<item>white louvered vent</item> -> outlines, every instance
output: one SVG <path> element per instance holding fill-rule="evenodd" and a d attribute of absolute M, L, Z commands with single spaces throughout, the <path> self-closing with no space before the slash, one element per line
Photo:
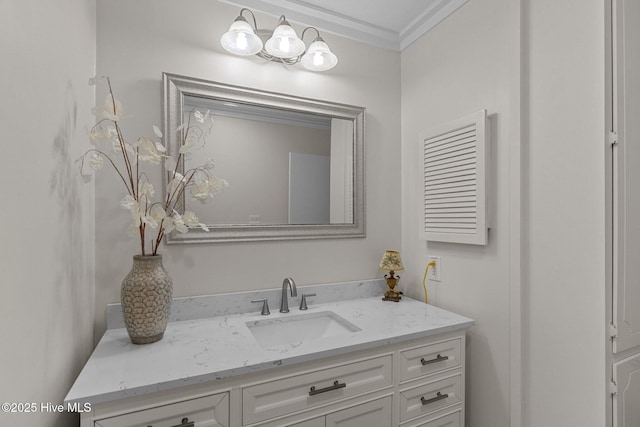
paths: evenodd
<path fill-rule="evenodd" d="M 486 173 L 488 169 L 487 163 L 489 158 L 489 128 L 486 116 L 486 109 L 420 134 L 420 144 L 423 169 L 423 220 L 420 238 L 430 241 L 486 245 L 488 240 L 488 198 Z"/>

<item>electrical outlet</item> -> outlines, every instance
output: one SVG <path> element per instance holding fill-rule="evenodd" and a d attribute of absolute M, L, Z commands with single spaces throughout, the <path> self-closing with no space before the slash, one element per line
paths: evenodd
<path fill-rule="evenodd" d="M 428 276 L 429 280 L 440 282 L 442 279 L 442 271 L 441 260 L 440 256 L 430 256 L 428 261 L 436 263 L 429 268 Z"/>

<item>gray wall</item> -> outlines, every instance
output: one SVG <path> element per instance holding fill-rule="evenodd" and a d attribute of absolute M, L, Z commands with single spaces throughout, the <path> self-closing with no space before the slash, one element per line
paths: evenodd
<path fill-rule="evenodd" d="M 61 404 L 65 396 L 93 348 L 94 288 L 94 231 L 93 184 L 83 185 L 77 172 L 76 160 L 88 146 L 85 128 L 93 123 L 94 88 L 87 85 L 89 77 L 93 76 L 95 63 L 95 0 L 64 0 L 53 2 L 27 0 L 0 2 L 0 53 L 2 51 L 0 121 L 4 151 L 3 165 L 0 169 L 3 205 L 0 215 L 3 228 L 0 262 L 3 295 L 0 299 L 0 335 L 3 341 L 0 355 L 0 401 L 5 402 L 35 402 L 37 413 L 9 414 L 0 411 L 0 425 L 67 426 L 77 424 L 78 415 L 49 413 L 40 410 L 40 403 Z"/>
<path fill-rule="evenodd" d="M 377 267 L 385 249 L 400 248 L 400 67 L 399 54 L 323 33 L 323 37 L 340 59 L 338 66 L 327 73 L 312 73 L 299 66 L 289 68 L 256 58 L 236 57 L 224 52 L 218 40 L 237 16 L 240 8 L 212 0 L 189 0 L 177 2 L 170 0 L 99 0 L 98 4 L 97 73 L 109 75 L 127 114 L 136 116 L 122 123 L 126 135 L 130 138 L 151 134 L 152 125 L 159 125 L 161 118 L 161 72 L 167 72 L 260 89 L 366 107 L 366 184 L 367 238 L 259 243 L 237 243 L 163 247 L 164 265 L 174 280 L 174 295 L 184 296 L 277 287 L 287 275 L 293 277 L 299 285 L 381 277 Z M 107 303 L 118 301 L 120 282 L 131 267 L 131 256 L 137 253 L 139 244 L 126 236 L 128 216 L 118 205 L 122 196 L 117 179 L 102 172 L 96 185 L 96 221 L 101 224 L 96 231 L 96 332 L 99 337 L 104 329 L 104 308 Z M 261 28 L 275 26 L 278 17 L 255 13 Z"/>

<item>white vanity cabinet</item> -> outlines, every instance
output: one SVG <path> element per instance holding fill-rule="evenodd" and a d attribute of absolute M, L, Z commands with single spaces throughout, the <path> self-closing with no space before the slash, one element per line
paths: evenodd
<path fill-rule="evenodd" d="M 463 329 L 436 335 L 388 344 L 375 345 L 371 348 L 250 373 L 243 374 L 200 384 L 93 405 L 91 412 L 82 415 L 82 427 L 122 427 L 126 426 L 183 427 L 182 420 L 186 418 L 184 426 L 269 427 L 462 427 L 464 423 L 465 342 Z"/>
<path fill-rule="evenodd" d="M 271 313 L 268 318 L 257 312 L 201 317 L 169 323 L 163 340 L 144 346 L 131 345 L 125 329 L 116 327 L 107 330 L 66 397 L 65 404 L 80 408 L 90 404 L 90 411 L 81 414 L 81 427 L 210 427 L 464 427 L 465 394 L 465 331 L 475 322 L 471 319 L 407 297 L 400 303 L 390 303 L 380 300 L 381 288 L 386 283 L 369 283 L 373 296 L 317 304 L 297 313 Z M 323 335 L 296 335 L 284 341 L 279 339 L 287 333 L 272 328 L 273 340 L 258 340 L 252 327 L 266 319 L 272 326 L 326 317 L 328 312 L 333 320 L 353 327 L 334 329 Z M 227 300 L 246 301 L 247 295 L 229 294 L 192 302 L 198 306 L 205 304 L 208 312 L 228 307 Z M 350 285 L 318 285 L 318 294 L 343 296 Z M 367 288 L 356 283 L 353 290 L 364 294 Z"/>

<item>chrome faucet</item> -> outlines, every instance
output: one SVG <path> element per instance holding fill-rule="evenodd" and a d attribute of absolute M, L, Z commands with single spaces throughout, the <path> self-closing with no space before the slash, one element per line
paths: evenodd
<path fill-rule="evenodd" d="M 280 313 L 287 313 L 289 312 L 287 292 L 287 285 L 289 285 L 292 298 L 297 296 L 297 291 L 295 283 L 292 278 L 289 277 L 284 279 L 282 286 L 281 304 Z"/>

